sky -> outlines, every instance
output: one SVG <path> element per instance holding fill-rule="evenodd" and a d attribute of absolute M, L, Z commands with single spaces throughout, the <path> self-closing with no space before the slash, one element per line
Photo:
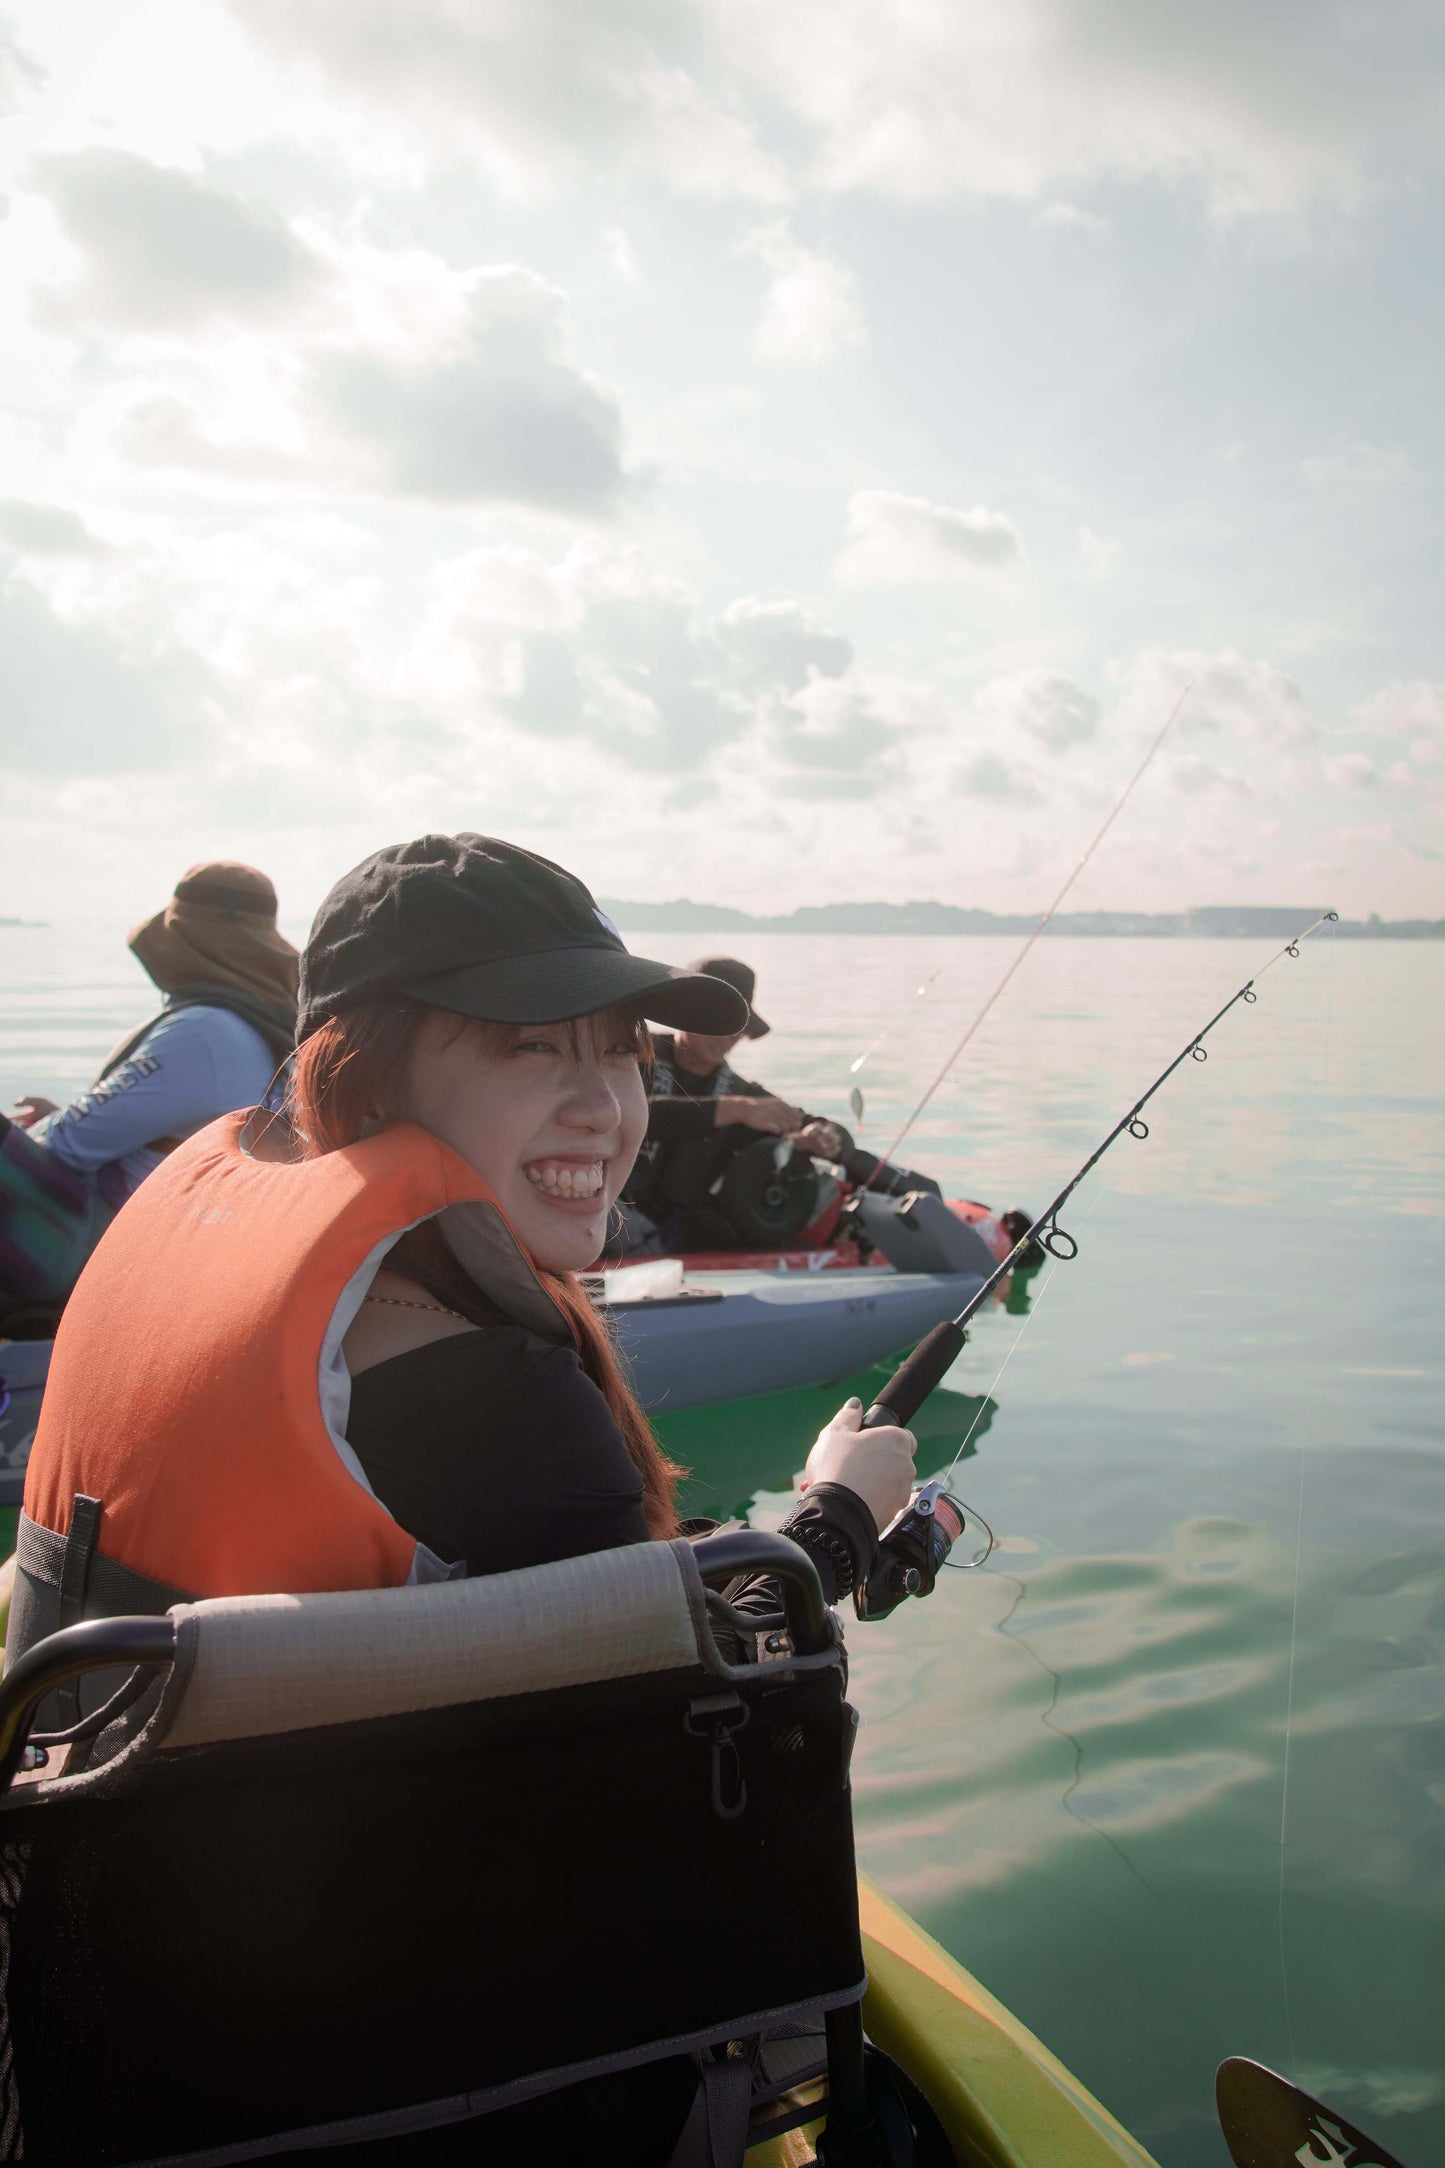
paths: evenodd
<path fill-rule="evenodd" d="M 1152 0 L 585 0 L 42 0 L 0 20 L 0 914 L 142 913 L 197 859 L 238 856 L 270 871 L 293 919 L 368 850 L 432 829 L 498 833 L 558 859 L 608 898 L 699 898 L 764 911 L 858 897 L 1039 909 L 1061 884 L 1186 686 L 1170 735 L 1071 901 L 1161 912 L 1226 901 L 1445 915 L 1445 249 L 1445 30 L 1437 0 Z"/>

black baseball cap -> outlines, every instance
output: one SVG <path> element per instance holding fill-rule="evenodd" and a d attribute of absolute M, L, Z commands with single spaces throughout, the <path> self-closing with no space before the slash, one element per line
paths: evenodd
<path fill-rule="evenodd" d="M 376 852 L 339 881 L 321 905 L 301 960 L 298 1041 L 356 1001 L 392 994 L 481 1019 L 521 1023 L 562 1021 L 626 1002 L 639 1002 L 648 1020 L 714 1035 L 745 1028 L 747 1000 L 730 982 L 631 955 L 584 885 L 552 862 L 498 839 L 465 832 L 455 836 L 432 834 Z"/>
<path fill-rule="evenodd" d="M 737 959 L 721 955 L 693 961 L 688 968 L 691 972 L 720 980 L 736 990 L 749 1006 L 749 1020 L 743 1028 L 744 1036 L 753 1040 L 767 1034 L 772 1027 L 751 1008 L 756 978 L 753 968 Z"/>

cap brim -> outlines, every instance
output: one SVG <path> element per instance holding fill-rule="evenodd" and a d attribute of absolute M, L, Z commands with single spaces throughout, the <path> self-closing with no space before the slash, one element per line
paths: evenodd
<path fill-rule="evenodd" d="M 754 1040 L 768 1034 L 772 1027 L 754 1011 L 750 1012 L 749 1020 L 744 1029 L 744 1035 L 747 1039 Z"/>
<path fill-rule="evenodd" d="M 407 991 L 420 1001 L 479 1019 L 513 1023 L 556 1022 L 587 1015 L 624 1002 L 639 1004 L 647 1021 L 715 1036 L 748 1031 L 750 1014 L 745 998 L 724 981 L 611 949 L 573 948 L 498 960 L 412 982 Z"/>

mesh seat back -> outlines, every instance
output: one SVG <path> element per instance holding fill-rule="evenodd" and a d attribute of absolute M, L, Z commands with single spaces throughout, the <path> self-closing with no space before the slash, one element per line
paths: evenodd
<path fill-rule="evenodd" d="M 9 1895 L 6 2001 L 13 2053 L 0 2142 L 47 2161 L 110 2165 L 234 2145 L 243 2159 L 278 2134 L 353 2121 L 361 2137 L 488 2109 L 600 2070 L 755 2029 L 772 2013 L 851 2000 L 863 1986 L 845 1763 L 850 1726 L 837 1668 L 762 1664 L 738 1681 L 704 1668 L 695 1639 L 688 1661 L 629 1675 L 141 1751 L 74 1785 L 52 1784 L 0 1815 L 0 1881 Z M 183 1737 L 184 1680 L 172 1692 L 173 1737 Z"/>

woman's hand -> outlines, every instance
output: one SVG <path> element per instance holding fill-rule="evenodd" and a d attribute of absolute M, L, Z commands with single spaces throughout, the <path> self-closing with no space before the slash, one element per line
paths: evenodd
<path fill-rule="evenodd" d="M 15 1126 L 27 1129 L 58 1110 L 56 1103 L 41 1095 L 24 1095 L 15 1102 L 16 1111 L 13 1118 Z"/>
<path fill-rule="evenodd" d="M 804 1120 L 803 1111 L 778 1098 L 737 1095 L 727 1095 L 714 1100 L 716 1126 L 740 1125 L 778 1136 L 790 1135 L 799 1129 Z"/>
<path fill-rule="evenodd" d="M 916 1441 L 910 1431 L 893 1425 L 863 1430 L 863 1404 L 857 1397 L 850 1399 L 818 1436 L 806 1463 L 801 1488 L 828 1481 L 844 1485 L 865 1501 L 880 1532 L 907 1503 L 913 1486 Z"/>

